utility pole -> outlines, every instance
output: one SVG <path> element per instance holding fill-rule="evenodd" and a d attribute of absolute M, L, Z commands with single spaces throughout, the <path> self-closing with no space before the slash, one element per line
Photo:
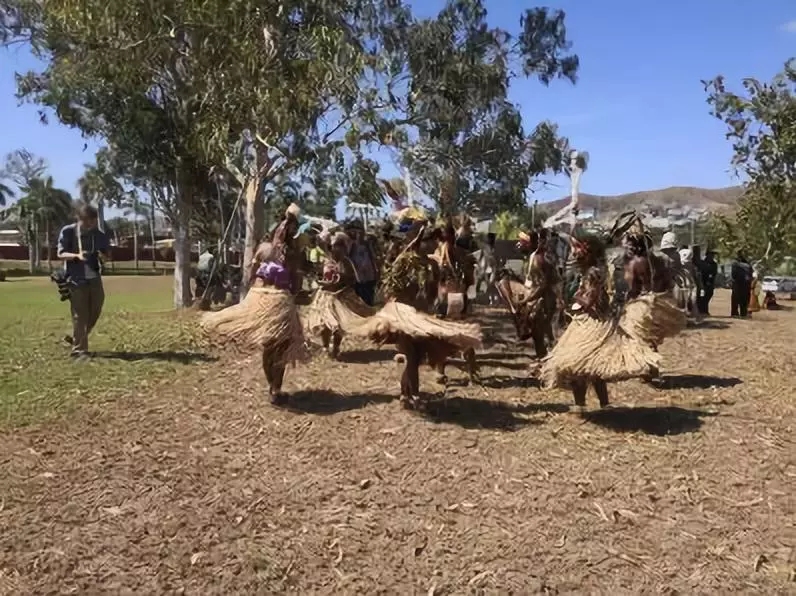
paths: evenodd
<path fill-rule="evenodd" d="M 411 207 L 413 204 L 412 188 L 411 177 L 408 168 L 404 168 L 404 180 L 406 195 L 407 202 L 407 206 Z"/>
<path fill-rule="evenodd" d="M 538 199 L 535 199 L 533 203 L 532 210 L 532 228 L 536 229 L 535 228 L 536 224 L 536 212 L 538 203 Z"/>

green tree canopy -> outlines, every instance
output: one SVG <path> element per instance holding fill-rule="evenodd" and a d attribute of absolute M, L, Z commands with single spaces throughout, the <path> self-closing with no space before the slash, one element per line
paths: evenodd
<path fill-rule="evenodd" d="M 782 257 L 796 252 L 796 189 L 793 184 L 796 173 L 796 58 L 785 64 L 784 70 L 767 83 L 751 78 L 743 80 L 743 91 L 738 93 L 728 90 L 723 76 L 704 82 L 712 114 L 727 124 L 727 138 L 732 141 L 734 151 L 732 164 L 745 178 L 746 191 L 740 202 L 735 218 L 722 217 L 714 218 L 711 225 L 711 234 L 718 239 L 728 254 L 740 249 L 745 250 L 753 260 L 760 260 L 764 266 L 776 265 Z"/>
<path fill-rule="evenodd" d="M 36 53 L 48 63 L 44 72 L 24 74 L 18 82 L 21 96 L 53 109 L 61 122 L 104 139 L 113 150 L 124 173 L 170 206 L 177 258 L 176 304 L 186 304 L 190 294 L 186 275 L 190 219 L 197 202 L 213 200 L 207 195 L 207 171 L 228 161 L 231 143 L 244 136 L 229 166 L 247 188 L 247 250 L 251 250 L 262 229 L 262 190 L 277 174 L 318 161 L 342 171 L 344 160 L 330 153 L 347 148 L 341 137 L 347 122 L 357 118 L 361 127 L 372 115 L 377 94 L 370 93 L 366 72 L 381 69 L 382 33 L 405 18 L 406 11 L 399 3 L 387 0 L 332 0 L 320 3 L 309 0 L 265 3 L 253 0 L 188 0 L 154 5 L 144 0 L 110 4 L 96 0 L 18 0 L 6 2 L 15 16 L 14 26 L 6 29 L 19 37 L 31 37 Z"/>
<path fill-rule="evenodd" d="M 529 9 L 519 16 L 519 32 L 513 32 L 488 26 L 485 4 L 482 0 L 449 0 L 437 17 L 413 22 L 404 35 L 407 85 L 406 101 L 402 106 L 405 136 L 396 136 L 397 143 L 405 138 L 403 162 L 410 170 L 414 179 L 445 213 L 465 208 L 491 214 L 525 205 L 526 192 L 533 177 L 549 170 L 557 172 L 562 169 L 568 152 L 567 141 L 559 138 L 555 124 L 543 122 L 528 133 L 518 107 L 508 100 L 509 85 L 515 76 L 535 77 L 545 85 L 560 77 L 575 83 L 579 62 L 577 56 L 570 53 L 563 12 L 540 8 Z"/>

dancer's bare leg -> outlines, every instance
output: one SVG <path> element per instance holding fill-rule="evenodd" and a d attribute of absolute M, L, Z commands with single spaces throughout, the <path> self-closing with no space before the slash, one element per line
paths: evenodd
<path fill-rule="evenodd" d="M 332 345 L 330 353 L 331 357 L 335 359 L 339 357 L 340 352 L 340 348 L 343 336 L 342 332 L 337 331 L 332 334 Z"/>
<path fill-rule="evenodd" d="M 532 337 L 535 353 L 538 359 L 541 359 L 547 356 L 546 333 L 546 323 L 538 319 L 532 323 Z"/>
<path fill-rule="evenodd" d="M 404 407 L 411 408 L 415 406 L 419 400 L 419 369 L 422 353 L 419 345 L 407 338 L 399 342 L 398 349 L 404 355 L 406 364 L 401 379 L 401 402 Z"/>
<path fill-rule="evenodd" d="M 571 381 L 571 389 L 573 394 L 576 410 L 581 413 L 585 410 L 586 400 L 586 396 L 588 388 L 588 382 L 584 379 L 575 379 Z"/>
<path fill-rule="evenodd" d="M 471 348 L 464 351 L 463 355 L 469 380 L 472 383 L 476 383 L 480 381 L 476 359 L 476 354 L 474 349 Z"/>
<path fill-rule="evenodd" d="M 323 348 L 328 353 L 330 353 L 330 348 L 332 336 L 332 332 L 328 328 L 324 328 L 321 332 L 321 336 Z"/>
<path fill-rule="evenodd" d="M 287 396 L 282 392 L 282 388 L 285 372 L 285 366 L 276 363 L 270 351 L 264 349 L 263 353 L 262 362 L 263 368 L 267 382 L 269 386 L 269 394 L 271 403 L 275 405 L 285 404 Z"/>
<path fill-rule="evenodd" d="M 604 380 L 600 379 L 592 379 L 592 385 L 596 393 L 601 407 L 603 408 L 609 406 L 609 397 L 607 384 Z"/>
<path fill-rule="evenodd" d="M 446 362 L 441 363 L 436 366 L 437 375 L 436 382 L 444 385 L 448 383 L 448 378 L 446 374 Z"/>

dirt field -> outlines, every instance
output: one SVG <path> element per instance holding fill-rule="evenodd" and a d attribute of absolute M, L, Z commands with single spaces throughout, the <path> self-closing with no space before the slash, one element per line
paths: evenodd
<path fill-rule="evenodd" d="M 563 392 L 542 392 L 526 374 L 529 348 L 516 345 L 495 316 L 485 316 L 491 340 L 481 356 L 486 387 L 465 387 L 461 371 L 451 370 L 454 386 L 429 416 L 406 413 L 397 402 L 399 368 L 391 360 L 392 352 L 344 343 L 346 363 L 331 364 L 322 358 L 289 373 L 290 409 L 280 410 L 268 405 L 256 357 L 241 369 L 231 357 L 182 369 L 171 383 L 142 382 L 114 402 L 79 409 L 60 421 L 0 434 L 0 594 L 270 594 L 288 592 L 307 594 L 793 594 L 796 590 L 796 406 L 796 310 L 757 313 L 752 320 L 713 319 L 662 346 L 667 365 L 662 383 L 655 387 L 633 382 L 611 387 L 613 403 L 624 406 L 580 417 L 568 412 L 572 397 Z M 723 293 L 712 307 L 720 315 L 729 310 Z M 424 389 L 435 390 L 431 374 L 424 375 Z"/>

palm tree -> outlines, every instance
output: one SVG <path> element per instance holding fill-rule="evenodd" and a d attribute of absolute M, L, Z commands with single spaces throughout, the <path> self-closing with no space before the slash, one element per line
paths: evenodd
<path fill-rule="evenodd" d="M 95 204 L 98 210 L 100 228 L 104 231 L 105 227 L 104 209 L 106 205 L 120 205 L 124 198 L 125 194 L 122 186 L 116 178 L 111 167 L 111 156 L 108 148 L 102 148 L 96 153 L 96 164 L 84 164 L 85 170 L 78 182 L 81 200 L 86 203 Z"/>
<path fill-rule="evenodd" d="M 72 198 L 68 192 L 54 187 L 52 177 L 34 178 L 25 186 L 20 188 L 21 194 L 20 199 L 12 207 L 15 216 L 20 230 L 25 236 L 29 251 L 29 269 L 32 274 L 40 264 L 40 243 L 43 234 L 47 250 L 48 269 L 52 270 L 52 232 L 54 224 L 61 225 L 68 221 L 72 206 Z"/>
<path fill-rule="evenodd" d="M 8 186 L 0 182 L 0 207 L 5 207 L 10 200 L 14 197 L 14 193 L 12 189 Z"/>

